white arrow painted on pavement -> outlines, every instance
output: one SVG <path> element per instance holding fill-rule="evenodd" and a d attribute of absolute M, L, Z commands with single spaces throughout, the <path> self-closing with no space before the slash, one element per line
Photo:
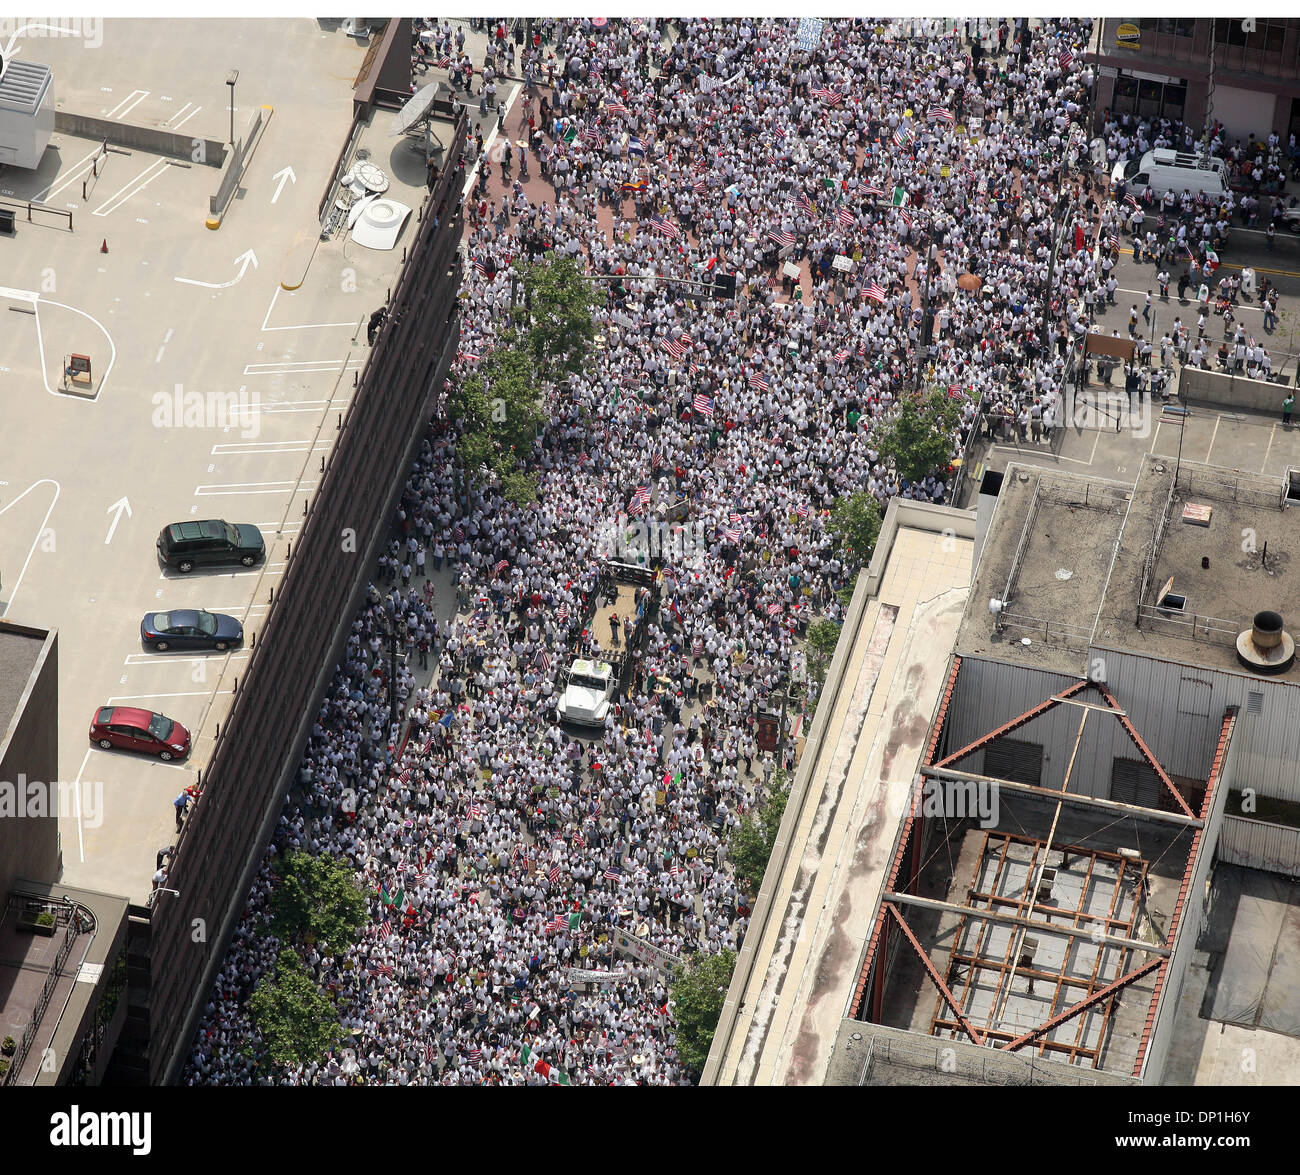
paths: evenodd
<path fill-rule="evenodd" d="M 275 173 L 272 178 L 280 181 L 271 200 L 272 205 L 276 203 L 282 191 L 286 181 L 292 183 L 296 183 L 296 177 L 291 166 L 286 167 Z"/>
<path fill-rule="evenodd" d="M 106 536 L 105 545 L 111 543 L 120 520 L 124 511 L 128 518 L 132 517 L 132 512 L 128 499 L 124 496 L 108 508 L 107 512 L 114 515 Z"/>
<path fill-rule="evenodd" d="M 250 263 L 255 269 L 259 266 L 253 250 L 250 249 L 235 259 L 236 264 L 242 263 L 239 273 L 229 281 L 221 283 L 213 283 L 180 277 L 176 277 L 175 281 L 214 289 L 225 288 L 232 286 L 242 279 Z"/>

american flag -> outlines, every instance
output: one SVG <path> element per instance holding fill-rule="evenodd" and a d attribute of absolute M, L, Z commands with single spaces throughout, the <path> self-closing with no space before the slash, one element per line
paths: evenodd
<path fill-rule="evenodd" d="M 899 209 L 899 215 L 909 230 L 912 228 L 913 222 L 911 215 Z"/>
<path fill-rule="evenodd" d="M 779 615 L 782 611 L 782 604 L 774 602 L 768 605 L 767 609 L 767 613 L 772 616 Z"/>
<path fill-rule="evenodd" d="M 663 456 L 659 453 L 654 453 L 651 459 L 651 465 L 652 471 L 656 470 L 662 466 L 664 462 Z"/>
<path fill-rule="evenodd" d="M 737 512 L 729 512 L 729 522 L 733 524 L 739 524 L 742 518 L 741 514 Z"/>
<path fill-rule="evenodd" d="M 1118 240 L 1116 236 L 1112 235 L 1107 238 L 1106 244 L 1106 248 L 1112 251 L 1118 249 Z"/>
<path fill-rule="evenodd" d="M 604 109 L 608 114 L 629 114 L 628 108 L 619 102 L 606 102 Z"/>
<path fill-rule="evenodd" d="M 759 372 L 755 372 L 749 376 L 748 382 L 751 387 L 755 387 L 762 391 L 766 391 L 770 390 L 770 385 L 763 375 Z"/>
<path fill-rule="evenodd" d="M 730 543 L 734 544 L 739 543 L 741 536 L 740 528 L 735 527 L 726 527 L 722 532 L 725 539 Z"/>
<path fill-rule="evenodd" d="M 865 291 L 865 296 L 878 302 L 884 303 L 885 295 L 885 289 L 877 282 L 872 281 Z"/>
<path fill-rule="evenodd" d="M 482 1057 L 482 1051 L 480 1047 L 472 1047 L 467 1050 L 465 1056 L 472 1061 L 479 1061 Z"/>
<path fill-rule="evenodd" d="M 693 409 L 699 414 L 706 417 L 711 417 L 713 413 L 713 404 L 711 399 L 703 393 L 697 393 L 693 401 Z"/>
<path fill-rule="evenodd" d="M 873 186 L 867 186 L 863 189 L 866 196 L 878 198 L 883 198 L 886 194 L 884 190 Z"/>
<path fill-rule="evenodd" d="M 896 147 L 905 148 L 910 144 L 913 138 L 913 133 L 911 129 L 900 126 L 895 131 L 893 135 L 893 142 Z"/>
<path fill-rule="evenodd" d="M 638 513 L 647 505 L 650 499 L 650 490 L 648 486 L 641 486 L 636 491 L 629 505 L 629 513 Z"/>
<path fill-rule="evenodd" d="M 659 216 L 651 216 L 649 222 L 652 227 L 663 233 L 671 239 L 679 239 L 681 235 L 680 228 L 665 217 Z"/>
<path fill-rule="evenodd" d="M 495 566 L 495 570 L 497 573 L 501 573 L 509 567 L 509 562 L 505 559 L 501 559 Z"/>
<path fill-rule="evenodd" d="M 620 870 L 613 868 L 608 868 L 604 870 L 602 875 L 603 879 L 617 882 L 622 879 L 622 874 Z"/>
<path fill-rule="evenodd" d="M 799 193 L 797 202 L 804 211 L 810 213 L 813 211 L 813 206 L 810 198 L 806 192 L 802 190 Z"/>
<path fill-rule="evenodd" d="M 856 219 L 852 211 L 848 207 L 843 207 L 839 210 L 837 219 L 840 225 L 846 229 L 853 226 Z"/>
<path fill-rule="evenodd" d="M 1074 54 L 1068 50 L 1063 50 L 1059 55 L 1058 60 L 1060 67 L 1063 71 L 1069 68 L 1074 59 Z"/>
<path fill-rule="evenodd" d="M 795 242 L 795 237 L 793 233 L 785 232 L 776 229 L 772 229 L 767 233 L 768 238 L 782 247 L 787 247 L 792 246 Z"/>
<path fill-rule="evenodd" d="M 386 919 L 380 923 L 379 932 L 381 937 L 389 937 L 392 933 L 392 925 L 390 920 Z"/>
<path fill-rule="evenodd" d="M 412 776 L 412 770 L 409 766 L 398 775 L 398 782 L 405 785 L 410 783 Z"/>
<path fill-rule="evenodd" d="M 833 105 L 839 105 L 843 100 L 843 95 L 825 88 L 818 88 L 809 90 L 810 96 Z"/>
<path fill-rule="evenodd" d="M 433 63 L 436 68 L 446 69 L 450 67 L 451 61 L 450 57 L 444 57 L 439 58 Z"/>
<path fill-rule="evenodd" d="M 392 965 L 382 964 L 375 964 L 370 967 L 371 973 L 387 976 L 391 976 L 394 971 Z"/>
<path fill-rule="evenodd" d="M 473 261 L 473 267 L 477 272 L 486 277 L 489 276 L 487 266 L 481 258 L 475 258 Z"/>
<path fill-rule="evenodd" d="M 567 604 L 560 604 L 557 608 L 556 613 L 557 619 L 561 624 L 567 621 L 569 614 L 569 610 Z M 546 665 L 549 667 L 549 658 Z M 542 655 L 545 656 L 544 652 Z"/>
<path fill-rule="evenodd" d="M 955 122 L 955 116 L 951 110 L 935 106 L 931 106 L 927 112 L 927 120 L 931 122 L 940 121 L 951 123 Z"/>
<path fill-rule="evenodd" d="M 576 461 L 577 465 L 581 466 L 587 463 L 590 459 L 589 454 L 585 452 L 580 453 Z"/>
<path fill-rule="evenodd" d="M 545 650 L 539 650 L 535 662 L 536 667 L 540 668 L 544 672 L 549 671 L 550 667 L 550 660 L 548 655 Z"/>
<path fill-rule="evenodd" d="M 595 128 L 587 128 L 581 135 L 582 139 L 598 149 L 606 145 L 606 137 L 602 132 Z"/>
<path fill-rule="evenodd" d="M 555 915 L 545 924 L 545 931 L 548 933 L 555 933 L 567 928 L 568 920 L 564 915 Z"/>
<path fill-rule="evenodd" d="M 437 1055 L 436 1046 L 431 1043 L 427 1043 L 424 1049 L 424 1056 L 427 1064 L 433 1064 Z"/>
<path fill-rule="evenodd" d="M 687 335 L 678 340 L 673 340 L 665 337 L 662 341 L 662 347 L 679 360 L 691 344 L 691 339 Z"/>
<path fill-rule="evenodd" d="M 468 807 L 466 815 L 469 820 L 482 820 L 482 811 L 479 805 L 475 804 Z"/>
<path fill-rule="evenodd" d="M 848 349 L 843 349 L 834 353 L 834 359 L 838 362 L 843 363 L 849 358 L 850 352 Z"/>
<path fill-rule="evenodd" d="M 708 182 L 707 177 L 702 176 L 695 180 L 692 186 L 694 191 L 698 194 L 703 194 L 707 192 L 708 188 Z"/>
<path fill-rule="evenodd" d="M 795 511 L 796 516 L 802 518 L 806 517 L 808 513 L 808 507 L 804 504 L 800 504 L 796 506 Z"/>
<path fill-rule="evenodd" d="M 669 870 L 669 874 L 672 876 L 681 876 L 685 871 L 680 865 L 674 864 Z"/>

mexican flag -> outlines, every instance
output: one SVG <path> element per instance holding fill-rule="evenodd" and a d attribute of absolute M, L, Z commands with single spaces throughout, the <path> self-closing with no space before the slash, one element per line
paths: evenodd
<path fill-rule="evenodd" d="M 548 1079 L 562 1085 L 569 1086 L 571 1082 L 566 1074 L 537 1057 L 529 1046 L 523 1046 L 521 1053 L 521 1065 L 526 1069 L 531 1068 Z"/>
<path fill-rule="evenodd" d="M 403 890 L 398 890 L 395 896 L 390 894 L 385 887 L 381 885 L 379 891 L 379 896 L 382 904 L 389 907 L 398 907 L 405 901 L 405 895 Z"/>
<path fill-rule="evenodd" d="M 571 932 L 579 928 L 583 915 L 581 911 L 568 914 L 568 928 Z"/>

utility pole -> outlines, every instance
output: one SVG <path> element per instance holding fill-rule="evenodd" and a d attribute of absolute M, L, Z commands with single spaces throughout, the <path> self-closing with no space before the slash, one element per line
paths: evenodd
<path fill-rule="evenodd" d="M 921 327 L 917 350 L 914 390 L 920 392 L 924 359 L 928 352 L 929 341 L 932 335 L 929 301 L 930 278 L 933 265 L 937 255 L 937 246 L 931 242 L 926 245 L 924 254 L 925 272 L 921 300 Z"/>

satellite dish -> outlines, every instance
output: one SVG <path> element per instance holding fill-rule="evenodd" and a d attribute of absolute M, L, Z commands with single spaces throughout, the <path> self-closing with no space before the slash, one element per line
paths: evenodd
<path fill-rule="evenodd" d="M 1004 602 L 996 598 L 989 599 L 989 610 L 992 615 L 997 615 L 1001 613 L 1004 607 Z"/>
<path fill-rule="evenodd" d="M 438 95 L 441 83 L 435 82 L 426 85 L 419 90 L 409 99 L 398 113 L 388 137 L 398 137 L 429 117 L 431 112 L 433 103 Z"/>
<path fill-rule="evenodd" d="M 379 198 L 367 205 L 362 215 L 353 226 L 352 235 L 356 242 L 368 248 L 386 250 L 394 248 L 398 235 L 412 208 L 389 199 Z"/>

